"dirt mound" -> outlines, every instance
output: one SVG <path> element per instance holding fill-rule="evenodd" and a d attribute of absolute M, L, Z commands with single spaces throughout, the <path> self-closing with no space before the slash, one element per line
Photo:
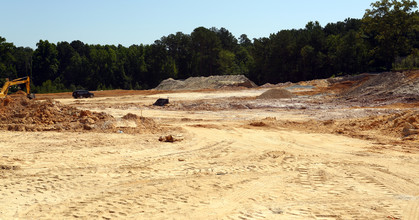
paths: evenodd
<path fill-rule="evenodd" d="M 153 132 L 160 131 L 161 129 L 153 119 L 140 116 L 136 115 L 137 114 L 128 113 L 121 118 L 125 120 L 134 121 L 136 125 L 137 126 L 133 129 L 143 133 L 145 131 L 149 132 Z M 134 130 L 131 128 L 127 130 Z"/>
<path fill-rule="evenodd" d="M 369 76 L 369 79 L 349 89 L 342 93 L 342 97 L 347 100 L 354 102 L 361 102 L 359 103 L 372 106 L 375 104 L 390 104 L 398 102 L 415 102 L 419 101 L 419 71 L 413 71 L 409 72 L 388 72 Z"/>
<path fill-rule="evenodd" d="M 246 77 L 242 75 L 225 75 L 223 76 L 196 77 L 191 77 L 185 80 L 175 80 L 171 78 L 162 81 L 155 89 L 158 90 L 190 90 L 211 89 L 217 89 L 225 87 L 241 87 L 252 88 L 258 86 Z"/>
<path fill-rule="evenodd" d="M 4 130 L 19 131 L 88 131 L 111 132 L 140 133 L 159 131 L 159 127 L 152 119 L 139 116 L 130 113 L 118 120 L 134 121 L 135 126 L 128 127 L 118 126 L 117 120 L 112 116 L 108 114 L 104 113 L 93 112 L 88 110 L 81 110 L 70 106 L 64 105 L 59 102 L 52 99 L 47 99 L 43 101 L 30 100 L 25 97 L 12 98 L 8 97 L 1 101 L 0 110 L 0 129 Z"/>
<path fill-rule="evenodd" d="M 375 115 L 361 118 L 345 119 L 329 120 L 325 121 L 311 120 L 303 122 L 290 121 L 280 122 L 277 123 L 278 125 L 299 130 L 310 130 L 314 132 L 321 132 L 337 134 L 368 140 L 374 139 L 382 143 L 386 139 L 401 141 L 405 144 L 410 143 L 418 147 L 419 139 L 419 111 L 408 110 L 398 113 L 382 115 Z"/>
<path fill-rule="evenodd" d="M 263 93 L 259 96 L 258 95 L 257 99 L 275 99 L 288 98 L 292 98 L 296 96 L 287 90 L 283 89 L 270 89 Z"/>
<path fill-rule="evenodd" d="M 18 95 L 22 95 L 26 96 L 27 94 L 27 93 L 21 90 L 19 90 L 14 94 Z"/>
<path fill-rule="evenodd" d="M 114 128 L 113 124 L 114 118 L 110 115 L 103 113 L 92 112 L 87 110 L 80 110 L 76 108 L 64 105 L 57 101 L 50 99 L 43 101 L 30 100 L 25 97 L 18 97 L 13 99 L 9 97 L 2 101 L 3 104 L 0 107 L 0 129 L 18 131 L 51 131 L 49 130 L 60 131 L 68 130 L 70 131 L 93 130 L 108 130 Z"/>
<path fill-rule="evenodd" d="M 419 128 L 419 111 L 407 111 L 401 113 L 393 114 L 378 116 L 372 116 L 367 118 L 355 119 L 348 121 L 350 122 L 342 123 L 341 124 L 348 129 L 351 128 L 357 130 L 366 131 L 373 130 L 377 130 L 381 131 L 381 133 L 395 137 L 399 137 L 405 139 L 414 140 L 418 140 Z"/>
<path fill-rule="evenodd" d="M 1 106 L 7 106 L 12 100 L 13 99 L 9 96 L 5 96 L 7 97 L 0 99 L 0 102 Z"/>

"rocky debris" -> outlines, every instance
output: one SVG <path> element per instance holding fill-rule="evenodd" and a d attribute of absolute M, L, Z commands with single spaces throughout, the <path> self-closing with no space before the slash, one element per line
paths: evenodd
<path fill-rule="evenodd" d="M 258 95 L 257 99 L 277 99 L 288 98 L 292 98 L 296 96 L 287 90 L 283 89 L 270 89 L 263 93 L 259 96 Z"/>
<path fill-rule="evenodd" d="M 196 77 L 191 77 L 185 80 L 175 80 L 171 78 L 162 81 L 155 89 L 158 90 L 190 90 L 211 89 L 217 89 L 227 87 L 240 87 L 253 88 L 258 86 L 246 77 L 242 75 L 224 75 L 222 76 Z"/>

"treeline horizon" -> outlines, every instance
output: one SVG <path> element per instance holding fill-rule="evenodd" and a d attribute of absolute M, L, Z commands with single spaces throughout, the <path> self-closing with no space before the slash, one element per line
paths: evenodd
<path fill-rule="evenodd" d="M 80 41 L 51 43 L 47 40 L 40 40 L 35 50 L 29 47 L 17 47 L 0 36 L 0 86 L 4 83 L 6 78 L 13 79 L 30 75 L 33 92 L 41 93 L 71 91 L 77 89 L 99 90 L 114 89 L 152 89 L 166 78 L 183 79 L 195 76 L 228 75 L 244 75 L 259 85 L 267 83 L 294 82 L 351 74 L 396 70 L 417 69 L 419 65 L 419 17 L 416 0 L 381 0 L 371 4 L 372 9 L 367 9 L 362 19 L 349 18 L 335 23 L 330 23 L 323 27 L 317 22 L 308 22 L 304 29 L 282 30 L 270 36 L 251 40 L 244 34 L 237 38 L 225 28 L 212 28 L 198 27 L 189 34 L 179 32 L 165 36 L 149 45 L 132 45 L 128 47 L 111 45 L 86 44 Z"/>

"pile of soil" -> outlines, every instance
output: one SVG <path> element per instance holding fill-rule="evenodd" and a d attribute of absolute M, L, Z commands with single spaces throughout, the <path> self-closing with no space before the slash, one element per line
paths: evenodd
<path fill-rule="evenodd" d="M 263 93 L 259 96 L 258 95 L 257 99 L 277 99 L 288 98 L 292 98 L 296 96 L 287 90 L 283 89 L 270 89 Z"/>
<path fill-rule="evenodd" d="M 139 132 L 154 132 L 161 131 L 161 129 L 153 119 L 140 116 L 139 116 L 135 114 L 129 113 L 122 117 L 123 120 L 134 121 L 136 124 L 136 129 L 135 127 L 134 132 L 136 130 Z M 133 131 L 132 129 L 129 129 L 127 127 L 126 132 L 127 130 Z"/>
<path fill-rule="evenodd" d="M 314 132 L 321 132 L 339 134 L 364 139 L 380 138 L 376 141 L 384 141 L 384 137 L 396 140 L 400 140 L 405 143 L 409 141 L 417 147 L 419 143 L 419 111 L 408 110 L 398 113 L 382 115 L 375 115 L 363 118 L 343 119 L 322 121 L 314 120 L 299 122 L 291 121 L 277 122 L 276 126 L 286 127 L 298 130 L 310 130 Z M 267 124 L 272 124 L 272 121 L 262 121 Z"/>
<path fill-rule="evenodd" d="M 81 110 L 70 106 L 64 105 L 57 101 L 48 98 L 44 101 L 34 100 L 30 100 L 23 96 L 12 98 L 8 96 L 0 102 L 0 129 L 14 131 L 87 131 L 106 132 L 145 133 L 159 131 L 160 127 L 155 123 L 153 119 L 138 116 L 134 114 L 127 114 L 119 120 L 134 121 L 137 126 L 131 127 L 117 127 L 117 120 L 111 115 L 104 113 L 94 112 L 87 110 Z"/>
<path fill-rule="evenodd" d="M 355 102 L 359 102 L 361 106 L 385 105 L 395 103 L 404 103 L 419 102 L 419 71 L 411 71 L 409 72 L 387 72 L 379 74 L 371 75 L 364 81 L 355 86 L 354 86 L 342 93 L 342 98 L 348 101 Z"/>
<path fill-rule="evenodd" d="M 240 87 L 253 88 L 258 86 L 246 77 L 242 75 L 224 75 L 222 76 L 196 77 L 191 77 L 185 80 L 175 80 L 171 78 L 162 81 L 155 89 L 158 90 L 191 90 L 212 89 L 216 89 L 228 87 Z"/>
<path fill-rule="evenodd" d="M 345 133 L 357 131 L 366 131 L 377 130 L 383 134 L 398 138 L 402 138 L 404 140 L 413 140 L 418 141 L 419 127 L 419 111 L 407 111 L 399 113 L 386 115 L 372 116 L 366 118 L 354 119 L 348 121 L 342 122 L 337 122 L 333 127 L 337 133 Z"/>
<path fill-rule="evenodd" d="M 0 129 L 4 130 L 21 131 L 78 131 L 89 130 L 93 131 L 102 130 L 102 131 L 115 129 L 114 124 L 115 119 L 109 114 L 93 112 L 86 110 L 80 110 L 74 107 L 64 105 L 57 101 L 50 99 L 44 101 L 30 100 L 25 97 L 22 96 L 13 98 L 9 97 L 2 100 L 0 107 Z"/>

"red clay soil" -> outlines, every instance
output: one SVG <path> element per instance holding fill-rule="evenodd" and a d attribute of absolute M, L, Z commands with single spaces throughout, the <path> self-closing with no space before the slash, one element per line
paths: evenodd
<path fill-rule="evenodd" d="M 102 112 L 95 112 L 87 110 L 81 110 L 77 108 L 62 104 L 58 101 L 48 98 L 44 100 L 31 100 L 23 96 L 16 96 L 13 98 L 10 96 L 0 100 L 0 130 L 23 131 L 85 131 L 108 132 L 114 132 L 121 131 L 127 133 L 150 133 L 161 130 L 159 126 L 152 119 L 138 116 L 134 114 L 125 115 L 121 120 L 130 120 L 136 122 L 136 127 L 115 127 L 117 120 L 112 116 Z"/>
<path fill-rule="evenodd" d="M 0 129 L 18 131 L 71 131 L 98 130 L 110 130 L 114 129 L 113 122 L 115 119 L 110 115 L 103 113 L 92 112 L 87 110 L 80 110 L 74 107 L 63 105 L 59 102 L 51 99 L 47 99 L 44 101 L 31 100 L 23 96 L 15 98 L 9 96 L 1 101 L 0 110 Z"/>

